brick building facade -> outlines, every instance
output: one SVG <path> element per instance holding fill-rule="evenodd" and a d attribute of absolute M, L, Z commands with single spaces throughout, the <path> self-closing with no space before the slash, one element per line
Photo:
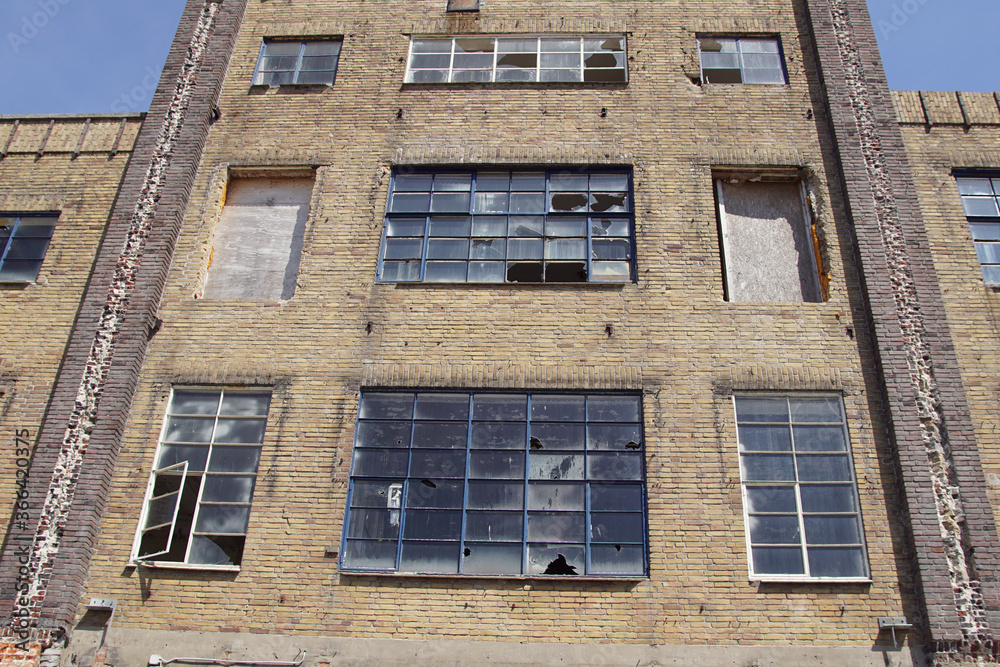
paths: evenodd
<path fill-rule="evenodd" d="M 38 277 L 3 286 L 4 386 L 17 388 L 2 417 L 5 436 L 27 429 L 33 452 L 19 489 L 15 442 L 4 455 L 6 498 L 20 494 L 0 563 L 0 595 L 10 620 L 1 664 L 160 665 L 184 655 L 224 664 L 354 665 L 451 664 L 913 665 L 995 661 L 993 631 L 999 624 L 995 410 L 991 262 L 990 168 L 1000 169 L 997 98 L 888 92 L 864 2 L 843 0 L 694 3 L 594 0 L 565 4 L 508 0 L 410 2 L 189 0 L 156 95 L 142 122 L 126 116 L 108 153 L 49 154 L 61 122 L 0 120 L 9 147 L 0 161 L 0 202 L 12 228 L 3 259 L 29 247 L 12 226 L 35 213 L 61 213 Z M 22 317 L 52 320 L 45 350 L 23 343 Z M 59 250 L 75 237 L 94 249 L 61 271 Z M 28 124 L 46 140 L 18 139 Z M 63 133 L 88 142 L 77 121 Z"/>

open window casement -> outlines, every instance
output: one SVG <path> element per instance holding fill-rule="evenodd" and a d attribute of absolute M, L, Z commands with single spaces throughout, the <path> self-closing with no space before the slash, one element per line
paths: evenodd
<path fill-rule="evenodd" d="M 188 461 L 184 461 L 153 471 L 147 491 L 147 499 L 144 509 L 144 515 L 133 559 L 139 561 L 156 558 L 171 552 L 182 495 L 186 486 L 188 467 Z M 157 550 L 154 545 L 163 543 L 162 549 Z"/>
<path fill-rule="evenodd" d="M 797 179 L 761 179 L 746 180 L 733 177 L 720 177 L 715 180 L 726 285 L 727 300 L 734 302 L 785 303 L 823 301 L 809 211 L 803 182 Z"/>

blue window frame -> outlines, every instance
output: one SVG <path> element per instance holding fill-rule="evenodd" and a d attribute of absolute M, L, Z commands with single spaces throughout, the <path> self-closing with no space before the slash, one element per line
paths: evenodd
<path fill-rule="evenodd" d="M 310 41 L 267 40 L 262 44 L 253 80 L 253 85 L 267 85 L 273 87 L 292 84 L 305 85 L 332 85 L 335 80 L 342 43 L 341 39 L 319 39 Z"/>
<path fill-rule="evenodd" d="M 992 285 L 1000 285 L 1000 174 L 970 174 L 956 175 L 957 184 L 980 265 L 983 278 L 986 283 Z"/>
<path fill-rule="evenodd" d="M 634 226 L 631 171 L 618 169 L 523 171 L 486 169 L 471 171 L 397 171 L 393 177 L 387 206 L 379 267 L 379 279 L 384 282 L 556 283 L 575 282 L 628 282 L 634 280 Z"/>
<path fill-rule="evenodd" d="M 412 391 L 404 392 L 368 391 L 361 397 L 340 566 L 345 571 L 358 571 L 489 576 L 645 576 L 647 572 L 646 506 L 641 397 L 637 394 L 581 394 Z"/>
<path fill-rule="evenodd" d="M 37 277 L 57 221 L 58 215 L 0 215 L 0 282 L 33 282 Z"/>

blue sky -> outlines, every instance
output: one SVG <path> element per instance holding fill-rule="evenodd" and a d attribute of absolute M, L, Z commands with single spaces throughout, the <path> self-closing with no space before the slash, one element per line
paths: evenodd
<path fill-rule="evenodd" d="M 101 113 L 146 110 L 184 5 L 184 0 L 0 0 L 0 114 Z M 891 87 L 898 89 L 985 91 L 1000 90 L 1000 41 L 996 34 L 1000 21 L 1000 0 L 867 0 Z"/>

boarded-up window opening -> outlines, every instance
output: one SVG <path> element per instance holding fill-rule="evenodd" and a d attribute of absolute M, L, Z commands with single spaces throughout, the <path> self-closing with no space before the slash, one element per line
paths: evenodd
<path fill-rule="evenodd" d="M 801 181 L 752 182 L 733 179 L 718 179 L 716 183 L 725 272 L 727 299 L 734 302 L 822 302 L 814 242 L 812 238 L 810 218 Z"/>
<path fill-rule="evenodd" d="M 234 178 L 229 184 L 224 207 L 216 231 L 204 294 L 205 298 L 229 299 L 286 300 L 294 295 L 313 184 L 313 178 Z"/>

